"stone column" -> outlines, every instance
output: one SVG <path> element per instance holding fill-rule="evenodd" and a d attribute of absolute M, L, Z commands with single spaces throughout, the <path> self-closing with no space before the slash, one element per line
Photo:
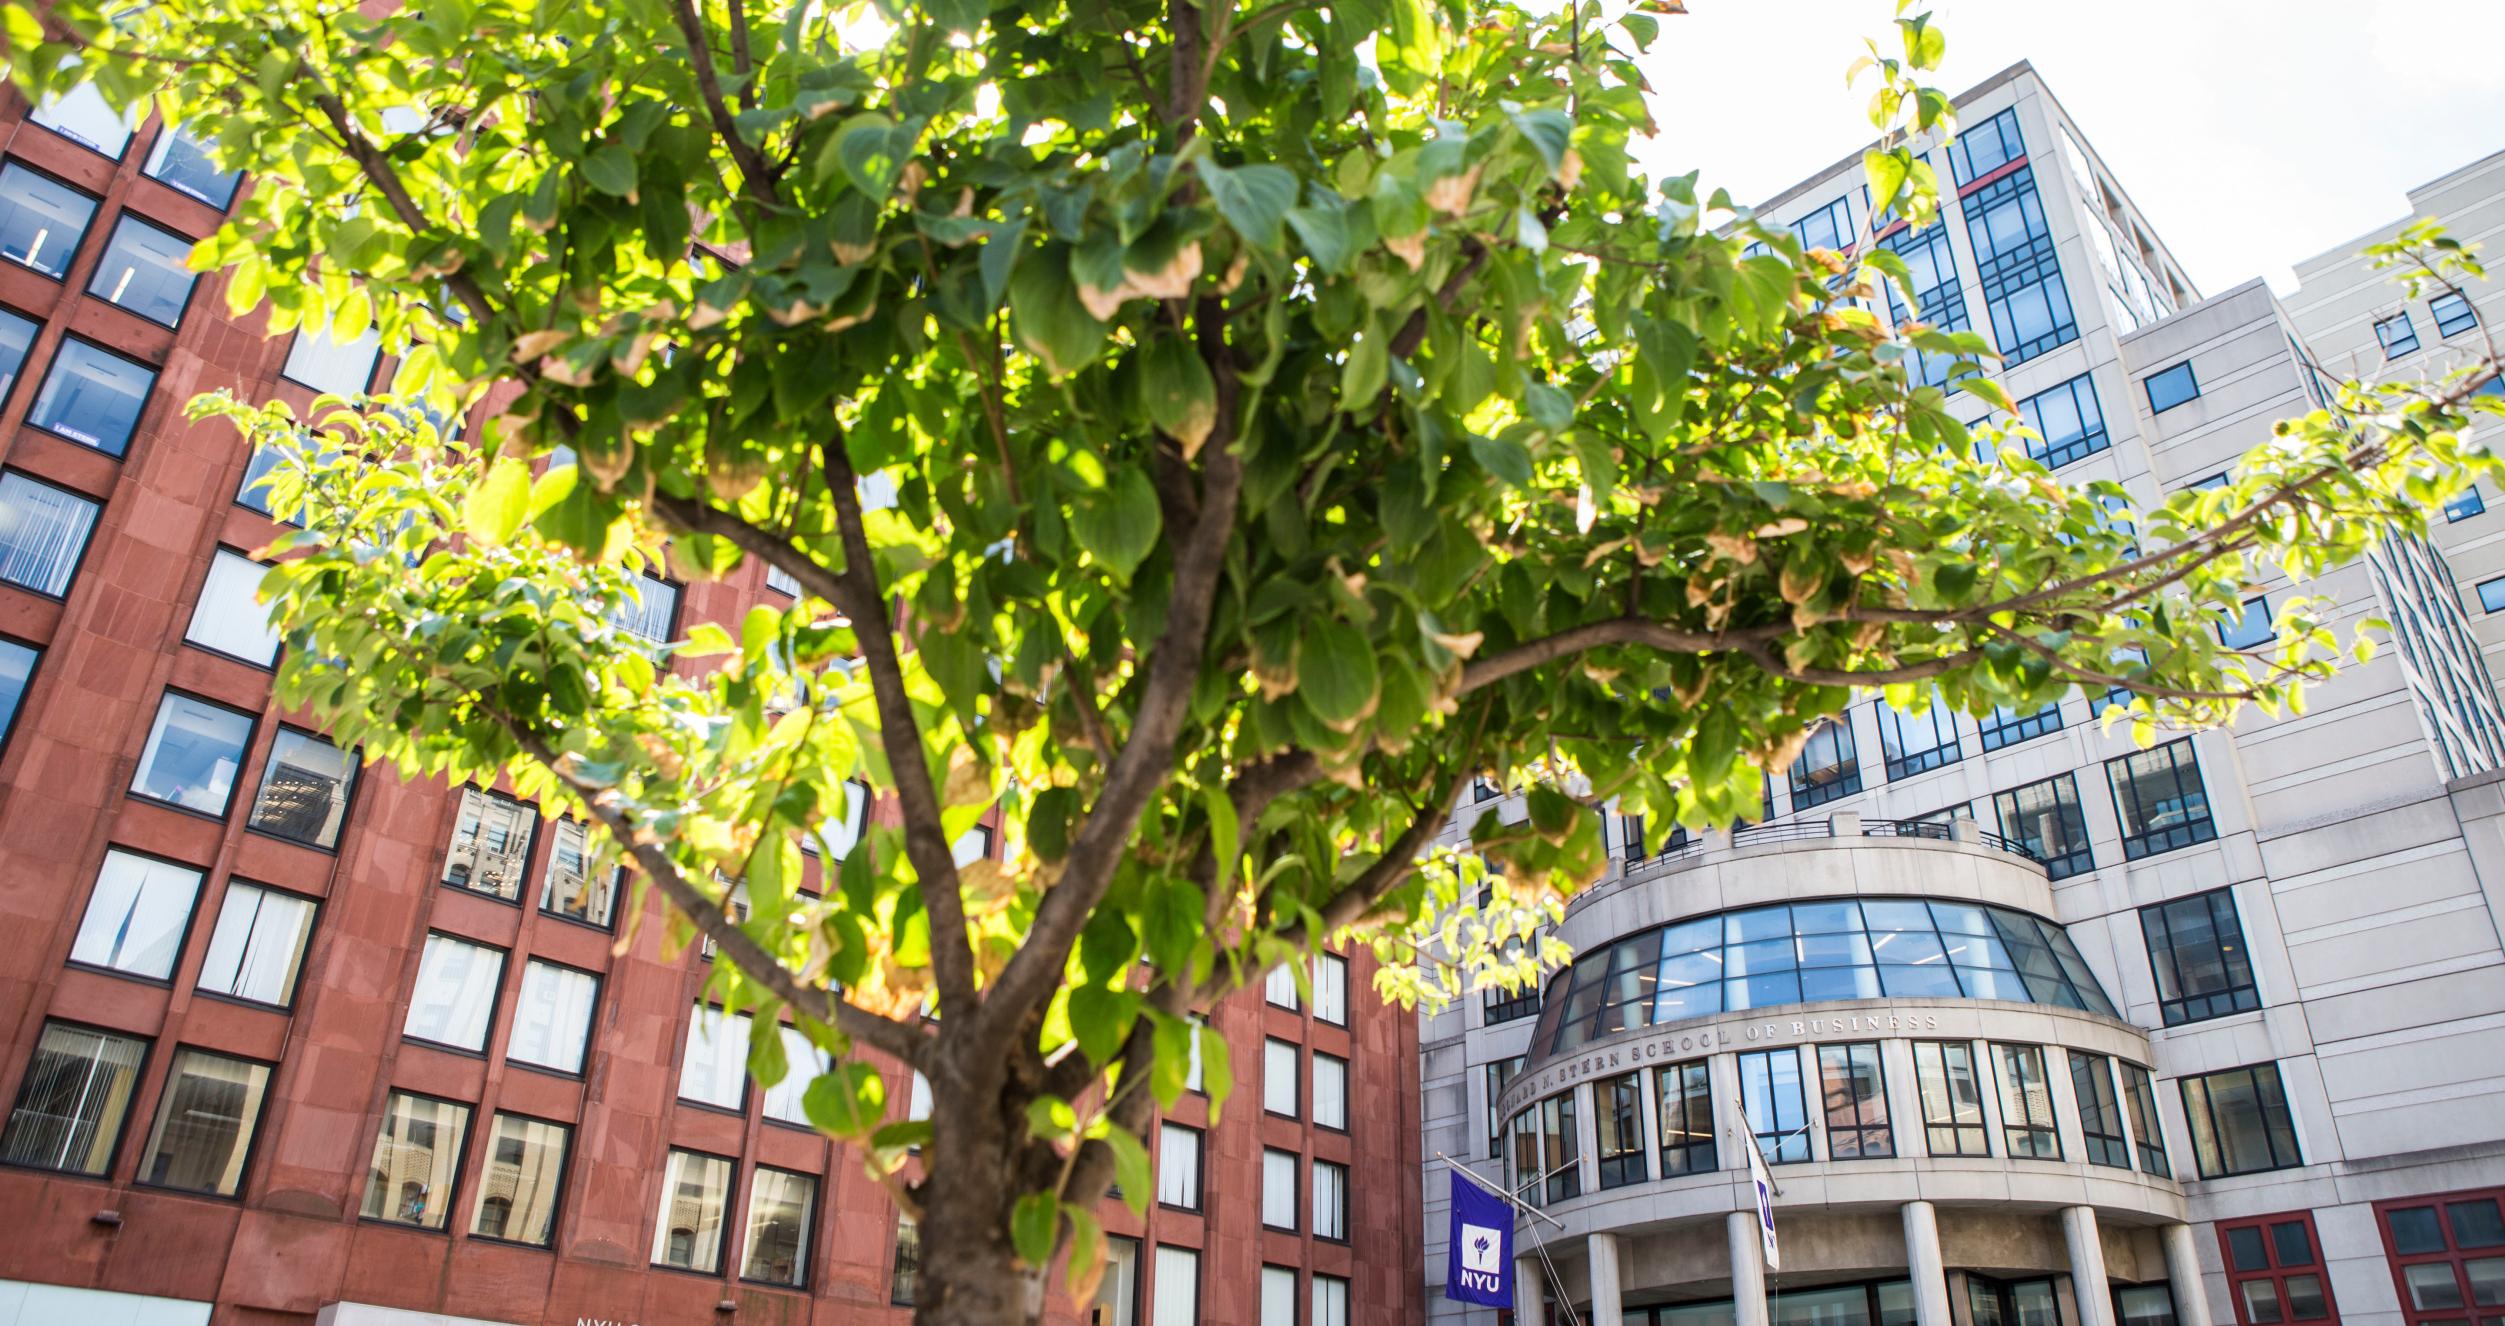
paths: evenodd
<path fill-rule="evenodd" d="M 1752 1200 L 1751 1210 L 1730 1212 L 1726 1218 L 1727 1236 L 1734 1304 L 1734 1326 L 1769 1326 L 1761 1237 Z"/>
<path fill-rule="evenodd" d="M 2163 1227 L 2162 1234 L 2164 1253 L 2172 1294 L 2175 1301 L 2177 1326 L 2212 1326 L 2193 1226 L 2183 1223 L 2174 1223 Z"/>
<path fill-rule="evenodd" d="M 2096 1213 L 2092 1207 L 2080 1205 L 2062 1208 L 2061 1221 L 2081 1326 L 2114 1326 L 2111 1295 Z"/>
<path fill-rule="evenodd" d="M 1514 1320 L 1517 1326 L 1545 1326 L 1545 1275 L 1541 1261 L 1534 1252 L 1516 1256 L 1514 1288 Z"/>
<path fill-rule="evenodd" d="M 1620 1241 L 1614 1234 L 1595 1233 L 1587 1236 L 1587 1268 L 1590 1296 L 1591 1326 L 1622 1326 Z"/>
<path fill-rule="evenodd" d="M 1930 1201 L 1918 1200 L 1905 1203 L 1901 1209 L 1908 1266 L 1916 1315 L 1916 1326 L 1951 1326 L 1952 1317 L 1945 1279 L 1945 1270 L 1934 1206 Z"/>

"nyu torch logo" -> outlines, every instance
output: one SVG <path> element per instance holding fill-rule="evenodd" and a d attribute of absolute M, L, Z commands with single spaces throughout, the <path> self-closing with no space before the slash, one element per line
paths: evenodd
<path fill-rule="evenodd" d="M 1451 1220 L 1449 1225 L 1447 1297 L 1462 1302 L 1502 1308 L 1512 1307 L 1510 1245 L 1514 1214 L 1505 1198 L 1456 1172 L 1453 1178 Z"/>
<path fill-rule="evenodd" d="M 1470 1287 L 1492 1292 L 1499 1288 L 1501 1273 L 1501 1237 L 1498 1231 L 1481 1226 L 1464 1223 L 1461 1250 L 1463 1279 Z"/>

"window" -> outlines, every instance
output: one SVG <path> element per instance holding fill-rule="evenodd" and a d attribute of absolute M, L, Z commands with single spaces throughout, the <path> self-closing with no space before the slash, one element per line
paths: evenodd
<path fill-rule="evenodd" d="M 118 222 L 88 286 L 88 293 L 167 328 L 179 325 L 196 278 L 186 264 L 193 242 L 125 213 Z"/>
<path fill-rule="evenodd" d="M 1957 762 L 1962 756 L 1953 713 L 1935 696 L 1920 714 L 1907 715 L 1883 701 L 1876 706 L 1886 775 L 1892 781 Z"/>
<path fill-rule="evenodd" d="M 552 1239 L 570 1141 L 570 1128 L 564 1125 L 500 1112 L 493 1117 L 486 1166 L 470 1232 L 475 1236 L 545 1247 Z"/>
<path fill-rule="evenodd" d="M 2087 1160 L 2092 1164 L 2129 1169 L 2131 1162 L 2122 1115 L 2108 1058 L 2072 1049 L 2067 1052 Z"/>
<path fill-rule="evenodd" d="M 2030 167 L 2021 167 L 1960 197 L 1994 336 L 2006 368 L 2075 340 L 2079 332 Z"/>
<path fill-rule="evenodd" d="M 270 610 L 257 600 L 257 590 L 268 568 L 235 551 L 221 548 L 215 551 L 184 636 L 188 643 L 264 668 L 274 666 L 282 642 L 270 621 Z"/>
<path fill-rule="evenodd" d="M 2216 836 L 2201 777 L 2189 737 L 2150 749 L 2135 752 L 2107 761 L 2109 781 L 2122 829 L 2126 858 L 2134 860 L 2212 839 Z"/>
<path fill-rule="evenodd" d="M 2267 1063 L 2180 1079 L 2179 1085 L 2193 1141 L 2199 1177 L 2208 1179 L 2287 1168 L 2303 1163 L 2277 1065 Z"/>
<path fill-rule="evenodd" d="M 117 113 L 95 85 L 82 83 L 33 107 L 26 119 L 110 159 L 120 160 L 144 113 L 144 106 Z"/>
<path fill-rule="evenodd" d="M 1806 1163 L 1813 1159 L 1804 1099 L 1800 1057 L 1794 1049 L 1742 1053 L 1737 1057 L 1744 1111 L 1756 1133 L 1758 1145 L 1768 1164 Z"/>
<path fill-rule="evenodd" d="M 99 510 L 95 502 L 15 472 L 0 474 L 0 581 L 55 599 L 66 595 Z"/>
<path fill-rule="evenodd" d="M 2374 330 L 2388 360 L 2416 351 L 2420 345 L 2409 312 L 2405 309 L 2389 317 L 2374 322 Z"/>
<path fill-rule="evenodd" d="M 1802 810 L 1860 791 L 1862 787 L 1852 731 L 1846 722 L 1830 718 L 1813 731 L 1790 771 L 1794 810 Z"/>
<path fill-rule="evenodd" d="M 1157 1165 L 1157 1198 L 1161 1205 L 1196 1211 L 1201 1207 L 1202 1134 L 1197 1129 L 1169 1122 L 1160 1124 Z"/>
<path fill-rule="evenodd" d="M 2059 704 L 2056 700 L 2030 713 L 2021 714 L 2005 706 L 1997 706 L 1978 723 L 1982 750 L 1993 751 L 2060 730 L 2064 724 Z"/>
<path fill-rule="evenodd" d="M 1312 1119 L 1317 1126 L 1338 1131 L 1348 1130 L 1348 1062 L 1338 1057 L 1317 1051 L 1312 1054 Z"/>
<path fill-rule="evenodd" d="M 1347 1000 L 1347 964 L 1345 958 L 1329 953 L 1319 953 L 1314 956 L 1311 977 L 1314 1018 L 1331 1025 L 1345 1027 L 1348 1021 Z"/>
<path fill-rule="evenodd" d="M 314 901 L 239 880 L 229 879 L 195 988 L 208 993 L 278 1007 L 290 1006 L 317 912 Z"/>
<path fill-rule="evenodd" d="M 198 869 L 116 848 L 107 851 L 68 959 L 73 963 L 158 981 L 169 980 L 180 955 L 203 877 Z"/>
<path fill-rule="evenodd" d="M 832 1070 L 832 1058 L 828 1053 L 811 1042 L 805 1034 L 790 1024 L 777 1024 L 788 1070 L 782 1080 L 764 1090 L 761 1107 L 765 1119 L 806 1127 L 813 1126 L 805 1109 L 805 1093 L 810 1082 Z"/>
<path fill-rule="evenodd" d="M 742 1279 L 778 1285 L 804 1286 L 807 1278 L 807 1258 L 817 1182 L 812 1176 L 760 1166 L 752 1174 L 744 1241 Z"/>
<path fill-rule="evenodd" d="M 233 1196 L 239 1191 L 270 1075 L 269 1066 L 188 1048 L 179 1051 L 169 1070 L 155 1122 L 138 1171 L 140 1183 L 220 1196 Z"/>
<path fill-rule="evenodd" d="M 2162 1177 L 2172 1177 L 2150 1071 L 2146 1067 L 2125 1061 L 2118 1061 L 2123 1100 L 2128 1110 L 2139 1166 L 2143 1172 Z"/>
<path fill-rule="evenodd" d="M 1265 1227 L 1292 1232 L 1297 1229 L 1299 1158 L 1294 1152 L 1265 1148 L 1263 1152 L 1261 1200 L 1262 1223 Z"/>
<path fill-rule="evenodd" d="M 1199 1253 L 1192 1249 L 1161 1244 L 1156 1247 L 1153 1268 L 1151 1326 L 1195 1326 L 1199 1319 Z"/>
<path fill-rule="evenodd" d="M 2335 1320 L 2336 1314 L 2320 1257 L 2310 1213 L 2300 1211 L 2245 1220 L 2219 1222 L 2217 1228 L 2231 1299 L 2235 1307 L 2237 1326 L 2280 1326 L 2285 1323 Z"/>
<path fill-rule="evenodd" d="M 183 127 L 169 124 L 159 135 L 143 168 L 145 174 L 222 212 L 230 205 L 241 177 L 241 171 L 219 171 L 205 142 L 191 136 Z"/>
<path fill-rule="evenodd" d="M 63 278 L 98 204 L 94 198 L 13 162 L 0 167 L 0 256 L 56 280 Z"/>
<path fill-rule="evenodd" d="M 405 1036 L 469 1052 L 483 1052 L 503 972 L 505 951 L 438 933 L 428 933 L 404 1025 Z"/>
<path fill-rule="evenodd" d="M 622 867 L 594 872 L 594 855 L 589 845 L 588 826 L 580 821 L 566 820 L 555 823 L 540 903 L 541 910 L 605 929 L 610 925 Z"/>
<path fill-rule="evenodd" d="M 1597 1082 L 1594 1087 L 1596 1146 L 1599 1173 L 1598 1185 L 1601 1190 L 1645 1181 L 1650 1177 L 1644 1152 L 1641 1087 L 1639 1074 L 1630 1073 Z"/>
<path fill-rule="evenodd" d="M 898 1212 L 891 1275 L 891 1303 L 901 1306 L 913 1306 L 918 1296 L 920 1245 L 918 1225 L 911 1216 Z"/>
<path fill-rule="evenodd" d="M 1995 1043 L 1992 1048 L 1997 1064 L 2004 1138 L 2009 1157 L 2060 1160 L 2061 1155 L 2043 1049 L 2037 1046 Z"/>
<path fill-rule="evenodd" d="M 1316 1272 L 1312 1278 L 1312 1309 L 1307 1326 L 1349 1326 L 1349 1285 L 1348 1280 Z"/>
<path fill-rule="evenodd" d="M 2164 1025 L 2173 1026 L 2255 1009 L 2260 1003 L 2231 888 L 2221 889 L 2142 908 L 2140 917 L 2154 973 Z"/>
<path fill-rule="evenodd" d="M 2110 448 L 2110 438 L 2090 376 L 2082 375 L 2018 402 L 2020 417 L 2039 436 L 2025 443 L 2027 455 L 2054 469 Z"/>
<path fill-rule="evenodd" d="M 744 1109 L 751 1017 L 746 1013 L 726 1015 L 715 1007 L 698 1004 L 691 1014 L 678 1091 L 679 1099 L 735 1112 Z"/>
<path fill-rule="evenodd" d="M 1512 1191 L 1519 1198 L 1537 1206 L 1574 1197 L 1581 1193 L 1574 1091 L 1569 1090 L 1541 1101 L 1516 1114 L 1509 1125 L 1513 1151 Z"/>
<path fill-rule="evenodd" d="M 38 329 L 34 321 L 0 309 L 0 400 L 4 400 L 18 379 Z"/>
<path fill-rule="evenodd" d="M 1209 1031 L 1205 1017 L 1197 1014 L 1186 1014 L 1185 1021 L 1189 1032 L 1185 1090 L 1206 1095 L 1205 1070 L 1203 1046 L 1205 1040 L 1214 1038 L 1214 1033 Z"/>
<path fill-rule="evenodd" d="M 282 727 L 275 736 L 247 822 L 249 829 L 322 850 L 335 850 L 358 771 L 354 755 L 308 733 Z"/>
<path fill-rule="evenodd" d="M 1661 1067 L 1655 1070 L 1660 1146 L 1660 1169 L 1663 1177 L 1710 1172 L 1718 1168 L 1709 1067 L 1703 1060 Z"/>
<path fill-rule="evenodd" d="M 1804 249 L 1823 248 L 1834 250 L 1848 250 L 1854 246 L 1856 239 L 1851 220 L 1850 195 L 1837 199 L 1793 224 L 1792 229 Z"/>
<path fill-rule="evenodd" d="M 2376 1203 L 2407 1326 L 2429 1326 L 2438 1321 L 2470 1323 L 2465 1307 L 2476 1313 L 2477 1326 L 2493 1326 L 2505 1313 L 2505 1211 L 2499 1208 L 2505 1191 L 2490 1190 Z M 2283 1262 L 2286 1248 L 2273 1248 Z"/>
<path fill-rule="evenodd" d="M 123 455 L 157 375 L 153 369 L 81 339 L 63 338 L 25 422 L 111 456 Z"/>
<path fill-rule="evenodd" d="M 538 820 L 536 809 L 515 799 L 473 786 L 464 786 L 440 882 L 510 902 L 518 902 Z M 554 890 L 559 863 L 552 853 L 549 887 Z M 582 854 L 578 848 L 573 855 L 574 874 L 580 875 Z"/>
<path fill-rule="evenodd" d="M 1886 282 L 1891 322 L 1900 329 L 1917 320 L 1942 333 L 1967 330 L 1972 325 L 1946 226 L 1934 226 L 1917 231 L 1909 227 L 1894 230 L 1878 243 L 1900 255 L 1914 284 L 1910 291 L 1900 291 L 1894 281 Z M 1909 368 L 1918 387 L 1947 385 L 1961 356 L 1947 352 L 1917 350 Z"/>
<path fill-rule="evenodd" d="M 2485 509 L 2482 495 L 2475 485 L 2464 490 L 2461 494 L 2444 505 L 2443 512 L 2448 523 L 2454 523 L 2483 514 Z"/>
<path fill-rule="evenodd" d="M 989 825 L 977 825 L 956 839 L 952 845 L 952 856 L 956 866 L 963 867 L 991 857 L 995 830 Z"/>
<path fill-rule="evenodd" d="M 798 580 L 792 575 L 779 566 L 767 563 L 764 574 L 764 583 L 767 588 L 793 598 L 798 598 L 802 591 Z"/>
<path fill-rule="evenodd" d="M 1541 989 L 1537 979 L 1526 979 L 1518 990 L 1499 985 L 1489 987 L 1483 996 L 1482 1025 L 1493 1026 L 1537 1015 L 1542 1007 Z M 2500 586 L 2505 586 L 2505 580 L 2499 580 Z"/>
<path fill-rule="evenodd" d="M 307 326 L 298 328 L 281 373 L 286 379 L 321 393 L 350 396 L 364 393 L 370 382 L 379 356 L 380 336 L 373 329 L 344 344 L 333 341 L 326 331 Z"/>
<path fill-rule="evenodd" d="M 2192 363 L 2187 360 L 2148 376 L 2143 383 L 2152 411 L 2160 413 L 2197 398 L 2201 393 Z"/>
<path fill-rule="evenodd" d="M 2477 595 L 2485 612 L 2505 611 L 2505 576 L 2478 583 L 2476 587 Z"/>
<path fill-rule="evenodd" d="M 1934 1156 L 1989 1156 L 1989 1151 L 1980 1086 L 1971 1043 L 1920 1041 L 1912 1043 L 1918 1093 L 1921 1104 L 1928 1153 Z"/>
<path fill-rule="evenodd" d="M 507 1050 L 508 1059 L 569 1074 L 581 1072 L 600 983 L 599 978 L 590 973 L 534 959 L 527 960 Z"/>
<path fill-rule="evenodd" d="M 2220 641 L 2228 649 L 2254 649 L 2268 644 L 2274 639 L 2275 631 L 2267 596 L 2257 596 L 2243 602 L 2238 620 L 2231 625 L 2222 625 L 2217 628 Z"/>
<path fill-rule="evenodd" d="M 648 573 L 638 577 L 634 588 L 612 613 L 610 619 L 615 626 L 655 646 L 668 644 L 675 629 L 679 591 L 676 585 Z"/>
<path fill-rule="evenodd" d="M 1263 1100 L 1265 1113 L 1298 1118 L 1300 1092 L 1298 1050 L 1294 1044 L 1276 1039 L 1265 1039 L 1263 1063 Z"/>
<path fill-rule="evenodd" d="M 2013 106 L 1979 125 L 1959 133 L 1947 151 L 1954 178 L 1959 185 L 1969 184 L 2011 162 L 2025 160 L 2026 152 Z"/>
<path fill-rule="evenodd" d="M 1300 1006 L 1294 968 L 1283 964 L 1273 968 L 1266 974 L 1264 983 L 1265 1001 L 1272 1006 L 1293 1010 Z M 2505 580 L 2500 580 L 2500 584 L 2505 586 Z"/>
<path fill-rule="evenodd" d="M 653 1264 L 709 1274 L 718 1273 L 721 1262 L 725 1212 L 735 1165 L 731 1159 L 673 1148 L 669 1155 L 652 1256 Z"/>
<path fill-rule="evenodd" d="M 1261 1269 L 1259 1326 L 1299 1326 L 1297 1303 L 1299 1284 L 1298 1270 L 1290 1267 L 1264 1265 Z"/>
<path fill-rule="evenodd" d="M 2472 305 L 2460 294 L 2448 291 L 2434 297 L 2430 302 L 2430 309 L 2439 337 L 2448 337 L 2479 325 L 2478 315 Z"/>
<path fill-rule="evenodd" d="M 815 835 L 803 837 L 803 851 L 822 854 L 827 860 L 839 862 L 845 860 L 859 842 L 867 826 L 867 813 L 872 797 L 870 786 L 859 780 L 846 780 L 840 785 L 844 800 L 841 812 L 822 820 Z"/>
<path fill-rule="evenodd" d="M 1890 1158 L 1894 1155 L 1879 1048 L 1876 1042 L 1818 1047 L 1830 1160 Z"/>
<path fill-rule="evenodd" d="M 1095 1304 L 1098 1312 L 1092 1326 L 1137 1326 L 1140 1245 L 1138 1240 L 1109 1234 L 1106 1238 L 1106 1264 L 1096 1292 Z"/>
<path fill-rule="evenodd" d="M 435 1230 L 446 1228 L 472 1110 L 465 1105 L 397 1091 L 389 1095 L 373 1151 L 360 1214 L 365 1218 Z"/>
<path fill-rule="evenodd" d="M 168 690 L 163 697 L 130 787 L 131 794 L 212 816 L 223 817 L 230 804 L 234 780 L 252 733 L 253 716 Z"/>
<path fill-rule="evenodd" d="M 1498 1112 L 1499 1101 L 1503 1092 L 1520 1073 L 1527 1062 L 1527 1055 L 1516 1055 L 1483 1065 L 1485 1096 L 1484 1101 L 1489 1157 L 1500 1160 L 1503 1156 L 1504 1122 Z"/>
<path fill-rule="evenodd" d="M 0 1138 L 0 1162 L 100 1177 L 110 1169 L 148 1044 L 144 1040 L 49 1020 L 39 1037 L 17 1099 Z"/>
<path fill-rule="evenodd" d="M 1345 1242 L 1348 1237 L 1348 1171 L 1346 1166 L 1316 1159 L 1312 1166 L 1311 1192 L 1312 1232 L 1316 1238 Z"/>

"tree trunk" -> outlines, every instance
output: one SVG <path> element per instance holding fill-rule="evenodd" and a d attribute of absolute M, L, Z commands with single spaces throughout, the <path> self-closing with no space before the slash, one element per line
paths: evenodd
<path fill-rule="evenodd" d="M 920 1274 L 915 1315 L 916 1326 L 1023 1326 L 1041 1319 L 1045 1299 L 1043 1273 L 1020 1266 L 1010 1234 L 1012 1209 L 1020 1194 L 1031 1186 L 1020 1170 L 1025 1141 L 1025 1082 L 1012 1089 L 1010 1065 L 998 1062 L 962 1067 L 944 1059 L 933 1067 L 932 1142 L 924 1157 L 924 1176 L 917 1186 L 920 1205 Z"/>

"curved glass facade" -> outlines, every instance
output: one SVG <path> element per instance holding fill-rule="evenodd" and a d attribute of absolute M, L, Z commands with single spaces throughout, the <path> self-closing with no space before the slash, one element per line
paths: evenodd
<path fill-rule="evenodd" d="M 1726 1012 L 1783 1004 L 1887 997 L 1974 998 L 2046 1004 L 2114 1016 L 2116 1011 L 2059 925 L 2025 913 L 1981 904 L 1908 898 L 1848 898 L 1762 906 L 1699 917 L 1629 936 L 1588 952 L 1552 982 L 1532 1048 L 1534 1058 L 1563 1053 L 1616 1032 Z"/>

